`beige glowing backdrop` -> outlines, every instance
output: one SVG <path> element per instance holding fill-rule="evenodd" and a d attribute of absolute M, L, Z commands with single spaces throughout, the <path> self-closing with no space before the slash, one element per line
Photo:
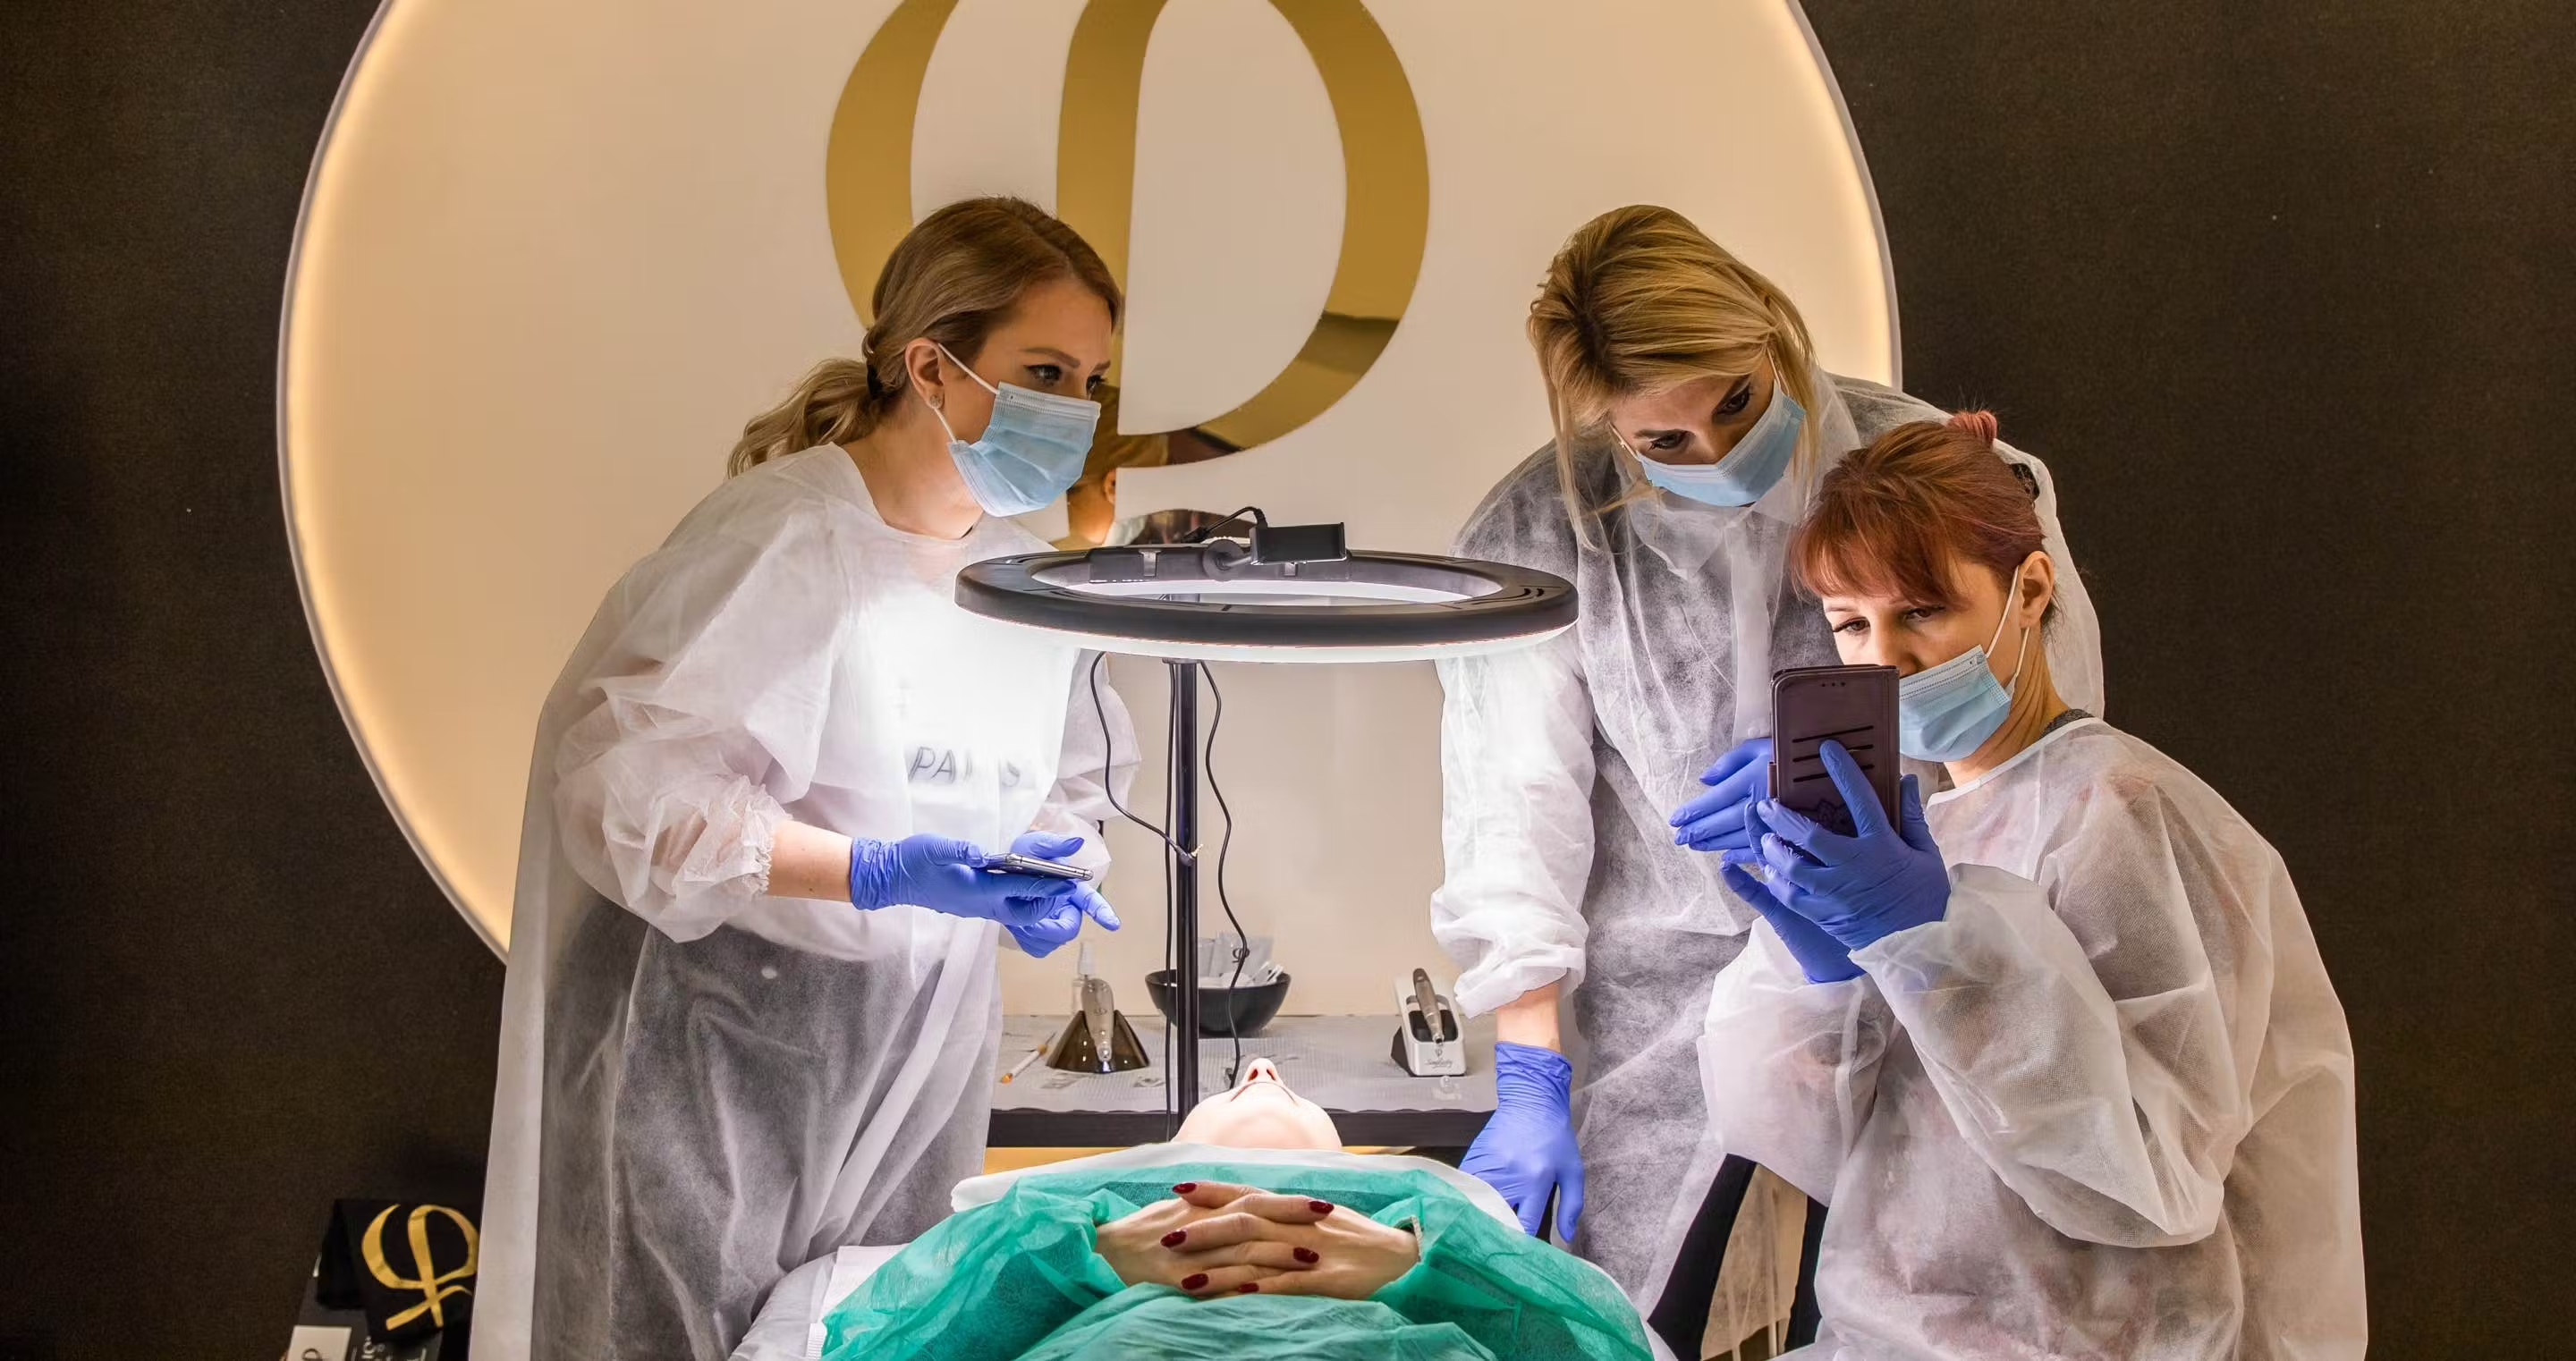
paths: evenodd
<path fill-rule="evenodd" d="M 1491 482 L 1545 437 L 1545 405 L 1519 326 L 1537 277 L 1566 232 L 1599 210 L 1641 199 L 1676 206 L 1781 283 L 1801 302 L 1829 367 L 1888 380 L 1897 366 L 1892 287 L 1865 173 L 1822 60 L 1788 0 L 1371 0 L 1099 0 L 717 4 L 643 0 L 391 0 L 361 53 L 316 163 L 289 283 L 278 401 L 289 526 L 316 638 L 353 734 L 405 831 L 475 931 L 505 947 L 528 745 L 540 699 L 606 587 L 714 485 L 738 427 L 819 356 L 853 352 L 862 329 L 841 277 L 863 218 L 902 223 L 963 194 L 1007 191 L 1102 222 L 1103 206 L 1060 204 L 1059 135 L 1077 29 L 1142 44 L 1131 109 L 1071 99 L 1079 156 L 1133 127 L 1122 428 L 1294 426 L 1224 460 L 1123 475 L 1120 512 L 1262 503 L 1276 516 L 1347 519 L 1355 544 L 1437 552 Z M 1424 902 L 1439 878 L 1436 680 L 1427 666 L 1217 668 L 1229 709 L 1215 768 L 1242 823 L 1228 880 L 1250 930 L 1275 935 L 1301 1011 L 1383 1010 L 1394 974 L 1420 962 L 1451 975 L 1428 934 Z M 1360 233 L 1344 262 L 1345 222 L 1388 213 L 1360 159 L 1346 178 L 1339 100 L 1374 128 L 1392 114 L 1383 74 L 1328 81 L 1318 25 L 1382 34 L 1418 117 L 1428 206 L 1410 295 L 1399 288 L 1407 251 Z M 1106 970 L 1133 1007 L 1159 954 L 1159 860 L 1142 834 L 1116 827 L 1110 891 L 1133 925 L 1105 942 Z M 1401 323 L 1338 379 L 1294 368 L 1323 314 L 1354 296 L 1401 299 Z M 854 70 L 892 14 L 926 43 L 908 151 Z M 1015 1010 L 1059 1007 L 1071 952 L 1043 962 L 1005 956 L 1005 1001 Z M 1113 663 L 1158 767 L 1163 669 Z M 1241 416 L 1273 382 L 1349 390 L 1316 412 Z M 872 144 L 910 185 L 851 198 Z"/>

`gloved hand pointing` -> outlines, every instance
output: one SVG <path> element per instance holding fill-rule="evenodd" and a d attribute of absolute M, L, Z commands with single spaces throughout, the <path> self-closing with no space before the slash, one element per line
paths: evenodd
<path fill-rule="evenodd" d="M 1766 869 L 1771 893 L 1781 904 L 1810 921 L 1851 951 L 1900 931 L 1944 918 L 1949 894 L 1948 875 L 1922 809 L 1917 781 L 1910 775 L 1901 783 L 1900 826 L 1891 825 L 1857 763 L 1838 742 L 1826 741 L 1819 752 L 1856 824 L 1856 835 L 1841 836 L 1773 800 L 1757 803 L 1756 814 L 1771 829 L 1755 851 L 1727 851 L 1726 864 L 1740 868 L 1758 863 Z"/>
<path fill-rule="evenodd" d="M 1030 957 L 1042 958 L 1076 938 L 1086 915 L 1105 930 L 1118 930 L 1120 923 L 1113 909 L 1088 881 L 1065 881 L 1072 885 L 1072 893 L 1052 906 L 1040 920 L 1027 926 L 1006 925 L 1006 929 Z M 1080 850 L 1084 838 L 1031 832 L 1016 838 L 1011 848 L 1013 853 L 1058 862 Z"/>
<path fill-rule="evenodd" d="M 912 904 L 951 916 L 994 921 L 1008 927 L 1031 927 L 1070 902 L 1078 882 L 1028 875 L 986 873 L 980 867 L 989 857 L 970 842 L 928 834 L 918 834 L 892 842 L 853 837 L 849 882 L 852 904 L 868 911 L 896 904 Z"/>
<path fill-rule="evenodd" d="M 1550 1190 L 1558 1194 L 1557 1230 L 1560 1238 L 1572 1238 L 1584 1200 L 1584 1169 L 1572 1127 L 1570 1108 L 1571 1063 L 1555 1050 L 1504 1041 L 1495 1045 L 1496 1110 L 1459 1163 L 1462 1170 L 1488 1183 L 1511 1204 L 1526 1232 L 1540 1235 Z"/>

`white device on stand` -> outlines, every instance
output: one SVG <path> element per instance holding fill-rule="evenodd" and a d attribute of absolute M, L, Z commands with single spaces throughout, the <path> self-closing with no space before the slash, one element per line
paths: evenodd
<path fill-rule="evenodd" d="M 1390 1057 L 1407 1072 L 1416 1076 L 1458 1076 L 1467 1073 L 1467 1058 L 1462 1029 L 1450 997 L 1436 992 L 1426 971 L 1418 968 L 1396 982 L 1397 1025 Z"/>

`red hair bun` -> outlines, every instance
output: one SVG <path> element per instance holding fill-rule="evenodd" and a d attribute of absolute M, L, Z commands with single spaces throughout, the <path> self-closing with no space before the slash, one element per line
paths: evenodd
<path fill-rule="evenodd" d="M 1953 413 L 1946 420 L 1950 427 L 1971 435 L 1981 441 L 1990 445 L 1998 441 L 1998 420 L 1990 410 L 1978 409 Z"/>

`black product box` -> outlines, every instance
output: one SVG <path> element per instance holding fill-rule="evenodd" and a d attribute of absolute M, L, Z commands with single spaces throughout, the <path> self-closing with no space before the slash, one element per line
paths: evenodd
<path fill-rule="evenodd" d="M 468 1216 L 443 1206 L 345 1200 L 336 1202 L 284 1356 L 286 1361 L 466 1361 L 479 1243 Z"/>

